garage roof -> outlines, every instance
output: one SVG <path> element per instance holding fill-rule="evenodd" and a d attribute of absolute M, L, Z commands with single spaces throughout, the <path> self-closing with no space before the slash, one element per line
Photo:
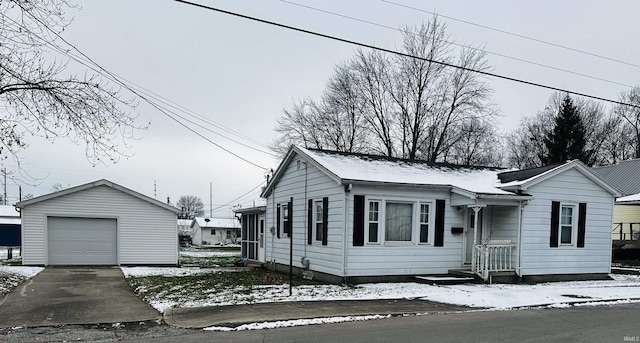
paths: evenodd
<path fill-rule="evenodd" d="M 112 182 L 105 179 L 101 179 L 96 181 L 47 194 L 27 200 L 19 202 L 14 207 L 21 208 L 33 204 L 52 199 L 89 189 L 102 186 L 106 186 L 130 195 L 139 199 L 150 203 L 176 213 L 180 213 L 180 210 L 172 206 L 159 201 Z"/>

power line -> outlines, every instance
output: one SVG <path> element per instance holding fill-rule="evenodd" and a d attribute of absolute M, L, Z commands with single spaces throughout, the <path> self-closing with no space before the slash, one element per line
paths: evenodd
<path fill-rule="evenodd" d="M 513 36 L 548 45 L 567 50 L 580 53 L 599 58 L 635 67 L 640 68 L 640 65 L 635 64 L 616 59 L 582 50 L 577 49 L 554 43 L 535 38 L 488 26 L 444 15 L 414 7 L 387 0 L 379 0 L 381 1 L 390 4 L 425 13 L 440 16 L 452 20 L 479 27 Z"/>
<path fill-rule="evenodd" d="M 50 32 L 82 56 L 82 58 L 78 57 L 32 32 L 33 35 L 55 50 L 64 55 L 69 57 L 88 68 L 106 77 L 110 80 L 120 85 L 131 92 L 135 95 L 155 108 L 163 114 L 188 130 L 212 144 L 222 150 L 252 165 L 264 170 L 268 170 L 268 168 L 263 167 L 249 160 L 213 141 L 177 119 L 174 116 L 176 116 L 199 127 L 212 132 L 237 143 L 258 151 L 272 155 L 273 154 L 254 148 L 250 147 L 204 127 L 195 123 L 164 107 L 151 100 L 140 91 L 129 85 L 115 74 L 102 67 L 56 32 L 50 28 L 38 18 L 33 18 L 46 28 Z M 11 18 L 4 15 L 5 18 L 19 26 L 17 22 Z M 87 61 L 93 65 L 93 66 L 87 64 Z M 174 115 L 170 115 L 169 112 Z"/>
<path fill-rule="evenodd" d="M 451 41 L 444 40 L 444 42 L 459 47 L 466 48 L 509 59 L 542 67 L 567 73 L 593 79 L 601 81 L 626 87 L 633 88 L 633 86 L 619 82 L 606 79 L 561 68 L 548 65 L 541 63 L 528 60 L 503 54 L 489 51 L 468 45 L 461 44 Z M 416 36 L 415 33 L 374 22 L 322 9 L 286 0 L 279 0 L 282 2 L 289 4 L 335 16 L 375 26 L 400 32 L 404 34 L 408 33 Z"/>
<path fill-rule="evenodd" d="M 250 190 L 249 191 L 234 199 L 225 204 L 215 208 L 212 210 L 218 210 L 226 206 L 228 206 L 232 205 L 236 202 L 237 202 L 241 199 L 250 194 L 257 189 L 266 183 L 266 181 L 263 181 L 255 187 Z"/>
<path fill-rule="evenodd" d="M 622 102 L 601 97 L 564 89 L 539 83 L 524 80 L 512 77 L 474 69 L 421 57 L 393 50 L 351 40 L 339 37 L 308 30 L 259 18 L 241 14 L 217 8 L 187 1 L 183 0 L 173 0 L 177 2 L 229 15 L 270 25 L 324 38 L 383 52 L 409 58 L 417 59 L 432 63 L 475 73 L 487 76 L 528 85 L 551 90 L 575 95 L 616 104 L 637 108 L 640 108 L 640 105 L 635 105 Z"/>

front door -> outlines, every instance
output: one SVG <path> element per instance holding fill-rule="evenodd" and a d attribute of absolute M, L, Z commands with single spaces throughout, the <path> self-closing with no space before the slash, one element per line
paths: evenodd
<path fill-rule="evenodd" d="M 464 264 L 471 264 L 472 260 L 473 246 L 479 244 L 482 240 L 482 230 L 483 216 L 484 208 L 480 209 L 478 213 L 478 228 L 476 236 L 476 242 L 473 242 L 474 234 L 475 212 L 470 206 L 467 210 L 467 222 L 465 230 L 465 255 Z"/>

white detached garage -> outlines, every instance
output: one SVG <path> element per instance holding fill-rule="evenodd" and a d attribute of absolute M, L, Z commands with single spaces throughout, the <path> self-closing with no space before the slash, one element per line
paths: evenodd
<path fill-rule="evenodd" d="M 22 221 L 22 251 L 23 265 L 178 265 L 178 233 L 176 221 L 178 209 L 104 179 L 20 202 L 15 206 L 21 209 Z"/>

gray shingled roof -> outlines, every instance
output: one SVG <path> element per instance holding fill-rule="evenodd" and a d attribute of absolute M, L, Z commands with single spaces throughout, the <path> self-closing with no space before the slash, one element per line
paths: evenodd
<path fill-rule="evenodd" d="M 557 167 L 561 164 L 552 165 L 534 168 L 513 171 L 503 172 L 497 175 L 501 183 L 508 183 L 514 181 L 519 181 L 526 180 L 543 173 Z"/>
<path fill-rule="evenodd" d="M 607 166 L 594 167 L 593 170 L 604 178 L 614 187 L 621 191 L 624 196 L 640 193 L 640 159 L 633 159 L 620 162 L 618 164 Z"/>

